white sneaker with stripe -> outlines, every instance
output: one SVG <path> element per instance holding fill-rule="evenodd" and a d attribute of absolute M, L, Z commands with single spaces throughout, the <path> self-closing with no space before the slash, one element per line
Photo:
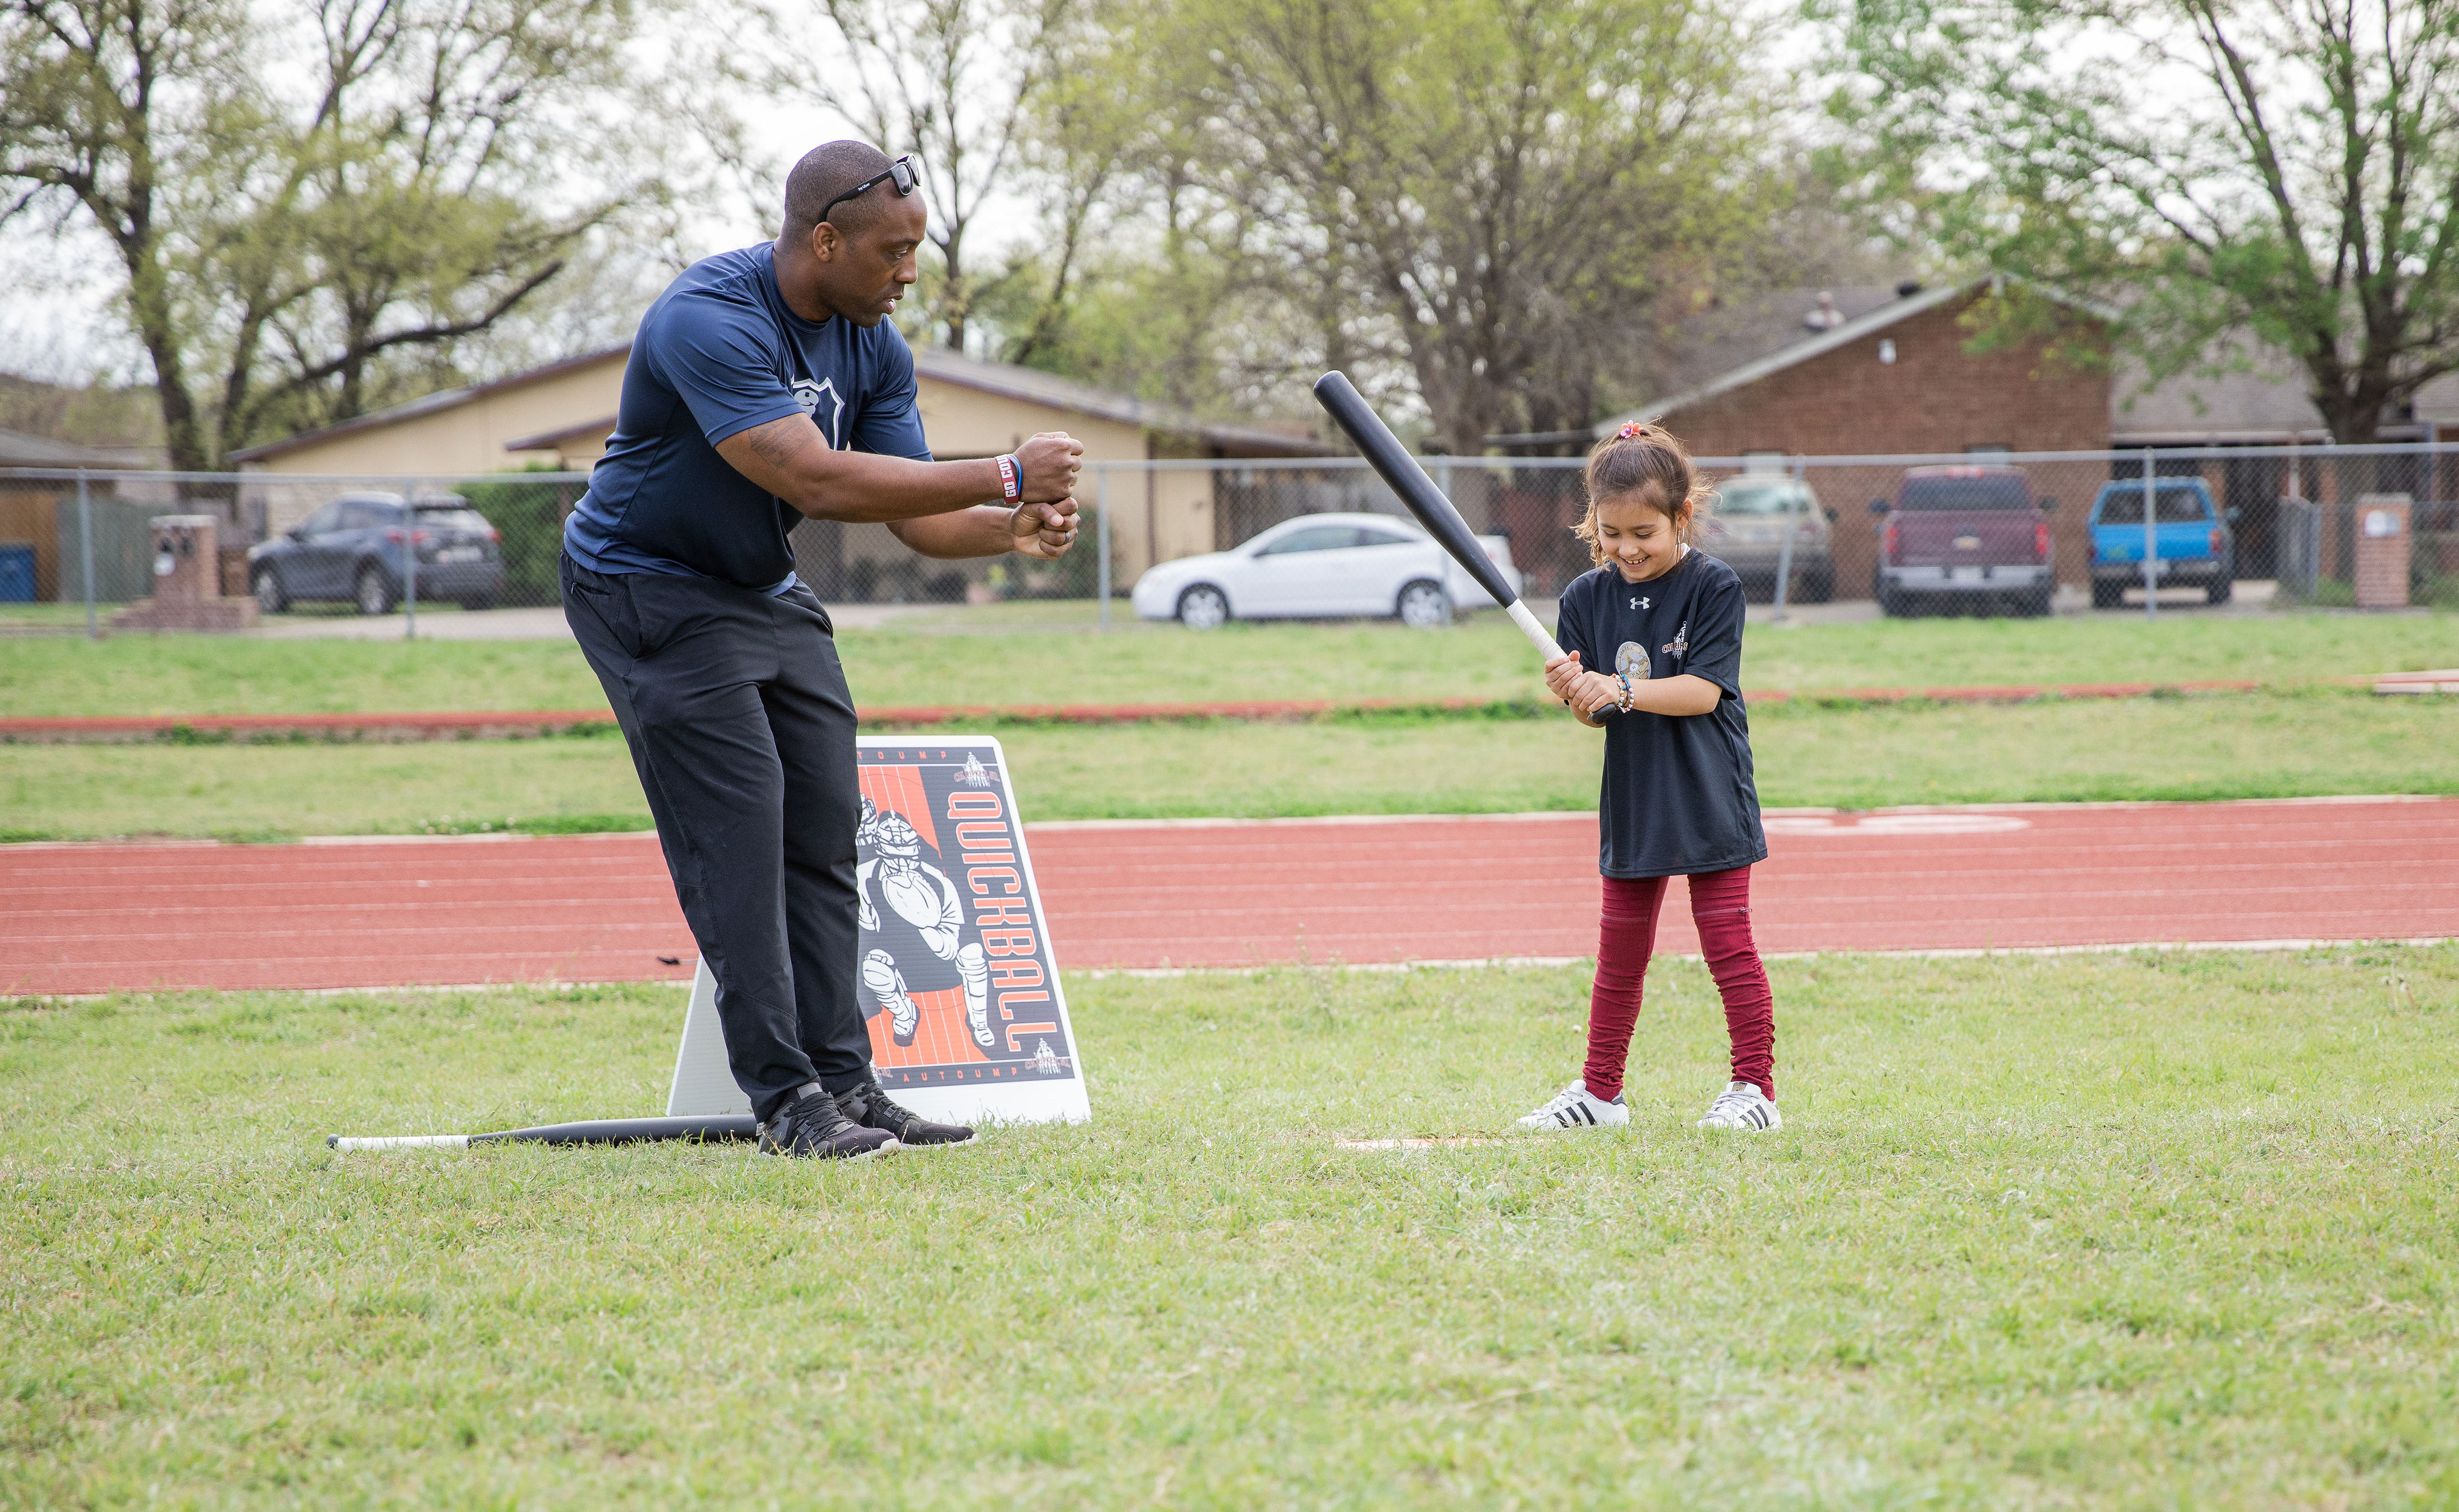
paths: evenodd
<path fill-rule="evenodd" d="M 1704 1129 L 1776 1130 L 1782 1127 L 1781 1116 L 1776 1103 L 1764 1096 L 1757 1084 L 1734 1081 L 1713 1102 L 1697 1126 Z"/>
<path fill-rule="evenodd" d="M 1593 1098 L 1582 1082 L 1575 1082 L 1541 1107 L 1516 1120 L 1516 1127 L 1531 1130 L 1581 1129 L 1628 1125 L 1630 1117 L 1624 1098 L 1620 1093 L 1609 1102 Z"/>

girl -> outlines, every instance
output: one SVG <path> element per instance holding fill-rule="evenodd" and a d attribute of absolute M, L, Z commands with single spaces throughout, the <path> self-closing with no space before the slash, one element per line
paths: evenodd
<path fill-rule="evenodd" d="M 1749 925 L 1749 867 L 1766 856 L 1739 680 L 1745 596 L 1734 569 L 1689 545 L 1703 491 L 1685 448 L 1658 427 L 1627 424 L 1593 449 L 1585 473 L 1589 508 L 1576 531 L 1597 565 L 1561 594 L 1557 637 L 1566 655 L 1546 666 L 1547 685 L 1584 724 L 1607 731 L 1601 807 L 1603 916 L 1584 1077 L 1517 1124 L 1531 1130 L 1627 1125 L 1624 1070 L 1668 877 L 1685 875 L 1703 952 L 1723 1001 L 1732 1045 L 1732 1079 L 1699 1122 L 1705 1128 L 1773 1129 L 1782 1125 L 1774 1098 L 1772 995 Z"/>

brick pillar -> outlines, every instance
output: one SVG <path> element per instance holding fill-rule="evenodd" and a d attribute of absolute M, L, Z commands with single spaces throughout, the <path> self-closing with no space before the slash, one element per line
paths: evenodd
<path fill-rule="evenodd" d="M 151 521 L 154 547 L 155 600 L 167 611 L 177 608 L 190 610 L 205 599 L 221 598 L 217 517 L 208 514 L 154 516 Z"/>
<path fill-rule="evenodd" d="M 2406 494 L 2362 495 L 2356 506 L 2353 579 L 2355 603 L 2362 609 L 2391 609 L 2407 607 L 2411 543 L 2411 498 Z"/>
<path fill-rule="evenodd" d="M 112 622 L 116 628 L 216 631 L 242 629 L 255 624 L 259 608 L 252 598 L 224 596 L 218 538 L 219 519 L 210 514 L 159 515 L 152 518 L 154 596 L 117 613 Z"/>

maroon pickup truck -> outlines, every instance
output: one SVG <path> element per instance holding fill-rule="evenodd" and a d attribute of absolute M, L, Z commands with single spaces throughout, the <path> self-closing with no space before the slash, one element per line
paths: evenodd
<path fill-rule="evenodd" d="M 1987 612 L 2037 617 L 2048 615 L 2054 587 L 2048 512 L 2055 507 L 2053 498 L 2033 499 L 2022 470 L 2013 467 L 1933 466 L 1907 470 L 1893 499 L 1873 499 L 1871 510 L 1881 518 L 1874 590 L 1883 614 Z"/>

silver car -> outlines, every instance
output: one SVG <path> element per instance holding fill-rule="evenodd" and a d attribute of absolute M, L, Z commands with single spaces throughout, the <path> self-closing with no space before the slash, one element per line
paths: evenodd
<path fill-rule="evenodd" d="M 1723 482 L 1701 526 L 1703 548 L 1734 568 L 1752 596 L 1772 596 L 1788 531 L 1792 532 L 1790 602 L 1826 602 L 1834 598 L 1835 574 L 1830 547 L 1830 528 L 1836 514 L 1821 507 L 1807 483 L 1786 475 L 1745 474 Z"/>

